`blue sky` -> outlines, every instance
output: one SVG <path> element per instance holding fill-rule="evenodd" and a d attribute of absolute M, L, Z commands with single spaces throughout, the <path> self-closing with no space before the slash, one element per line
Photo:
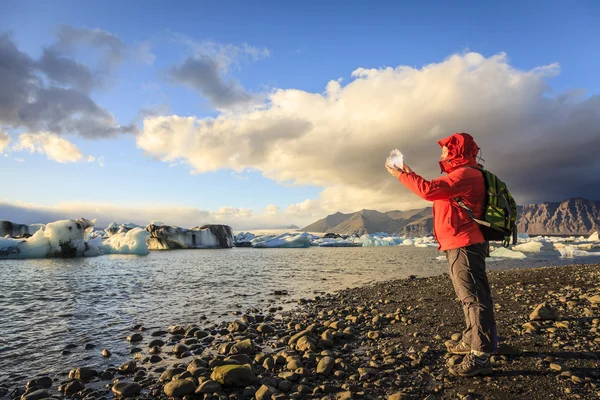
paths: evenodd
<path fill-rule="evenodd" d="M 190 84 L 170 78 L 170 70 L 199 54 L 189 43 L 202 47 L 209 43 L 217 54 L 230 45 L 238 49 L 220 73 L 225 83 L 235 82 L 244 92 L 265 97 L 279 89 L 294 89 L 313 94 L 324 94 L 327 83 L 342 77 L 342 88 L 354 79 L 351 75 L 357 68 L 378 69 L 403 65 L 419 69 L 433 63 L 441 63 L 454 54 L 478 53 L 485 58 L 506 52 L 506 64 L 525 75 L 537 67 L 558 63 L 561 72 L 543 80 L 552 89 L 541 97 L 553 97 L 573 89 L 585 89 L 586 93 L 578 102 L 597 95 L 600 85 L 597 75 L 600 4 L 594 1 L 412 2 L 266 2 L 140 2 L 5 1 L 0 4 L 0 28 L 10 33 L 17 48 L 35 60 L 45 47 L 57 43 L 57 28 L 64 25 L 80 29 L 100 29 L 122 40 L 132 54 L 143 50 L 152 60 L 128 55 L 104 77 L 104 84 L 94 87 L 88 95 L 101 107 L 113 114 L 120 125 L 135 124 L 141 132 L 90 139 L 76 132 L 55 133 L 75 145 L 85 157 L 94 156 L 96 161 L 59 163 L 42 154 L 13 150 L 19 134 L 32 131 L 30 127 L 0 120 L 0 126 L 12 138 L 0 161 L 5 190 L 0 200 L 10 204 L 26 203 L 31 207 L 55 207 L 63 203 L 95 203 L 125 208 L 164 207 L 159 218 L 169 221 L 169 207 L 189 207 L 214 213 L 220 208 L 251 209 L 254 216 L 242 224 L 246 227 L 306 222 L 330 212 L 338 205 L 322 192 L 334 187 L 354 198 L 360 186 L 347 180 L 343 170 L 304 174 L 303 169 L 287 168 L 286 172 L 269 173 L 278 157 L 272 148 L 263 159 L 248 156 L 243 171 L 234 171 L 227 165 L 218 165 L 213 172 L 194 167 L 204 153 L 181 154 L 178 160 L 165 160 L 160 151 L 140 148 L 137 137 L 144 134 L 142 110 L 153 110 L 153 115 L 218 118 L 226 112 Z M 375 208 L 400 208 L 419 204 L 399 189 L 393 189 L 400 199 L 397 207 L 388 202 L 348 201 L 348 207 Z M 100 50 L 83 44 L 67 55 L 95 71 Z M 569 187 L 546 196 L 549 201 L 573 195 L 595 195 Z M 261 217 L 268 205 L 279 207 L 278 216 L 271 219 Z M 304 204 L 304 215 L 288 208 L 292 204 Z M 452 127 L 444 125 L 439 137 L 452 133 Z M 365 124 L 365 137 L 373 134 L 372 141 L 380 140 Z M 303 165 L 304 169 L 318 170 L 320 165 Z M 523 200 L 543 198 L 523 193 Z M 279 151 L 291 140 L 286 136 Z M 255 57 L 247 48 L 261 52 Z M 328 147 L 326 134 L 321 145 Z M 0 219 L 10 219 L 11 215 L 0 215 Z M 438 151 L 433 145 L 428 155 Z M 127 214 L 115 214 L 126 219 Z M 429 161 L 435 167 L 435 158 Z"/>

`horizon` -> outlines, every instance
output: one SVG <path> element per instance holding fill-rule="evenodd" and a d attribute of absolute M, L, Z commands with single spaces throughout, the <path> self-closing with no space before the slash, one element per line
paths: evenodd
<path fill-rule="evenodd" d="M 99 224 L 160 221 L 179 226 L 224 222 L 238 231 L 296 225 L 301 228 L 336 212 L 350 214 L 363 209 L 383 212 L 416 210 L 427 206 L 390 177 L 382 164 L 390 150 L 398 147 L 413 170 L 429 179 L 439 175 L 437 140 L 457 132 L 470 132 L 482 149 L 486 167 L 506 182 L 519 205 L 559 202 L 573 198 L 600 199 L 600 163 L 595 153 L 600 146 L 600 86 L 594 68 L 600 52 L 593 52 L 600 29 L 592 18 L 600 12 L 600 3 L 581 1 L 573 4 L 512 1 L 490 4 L 467 1 L 433 7 L 417 4 L 343 2 L 319 3 L 202 4 L 181 1 L 177 8 L 162 3 L 143 6 L 112 1 L 84 5 L 70 0 L 49 4 L 11 0 L 0 4 L 0 81 L 4 92 L 0 97 L 0 165 L 6 189 L 0 200 L 0 219 L 22 224 L 37 219 L 98 218 Z"/>

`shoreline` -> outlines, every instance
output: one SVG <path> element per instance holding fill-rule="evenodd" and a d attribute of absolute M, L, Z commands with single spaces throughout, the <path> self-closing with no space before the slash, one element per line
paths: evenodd
<path fill-rule="evenodd" d="M 212 393 L 240 398 L 278 399 L 291 398 L 389 398 L 395 400 L 406 398 L 541 398 L 597 398 L 600 394 L 600 339 L 597 339 L 600 320 L 600 290 L 600 265 L 591 264 L 567 266 L 492 270 L 488 272 L 495 302 L 502 353 L 494 357 L 495 376 L 488 378 L 454 378 L 447 371 L 447 363 L 459 360 L 445 354 L 444 342 L 463 329 L 462 309 L 455 299 L 449 278 L 445 275 L 386 281 L 339 291 L 309 300 L 299 301 L 301 305 L 281 314 L 242 314 L 239 321 L 208 327 L 173 327 L 169 330 L 132 331 L 130 338 L 141 351 L 124 364 L 100 371 L 83 368 L 72 370 L 71 381 L 62 384 L 62 390 L 70 395 L 83 391 L 79 398 L 112 398 L 110 386 L 118 379 L 121 383 L 115 390 L 141 398 L 166 397 L 165 389 L 171 394 L 185 394 L 190 398 L 215 398 Z M 23 397 L 31 400 L 58 394 L 57 389 L 68 377 L 61 374 L 29 384 L 29 393 Z M 555 321 L 544 321 L 523 327 L 534 307 L 545 300 L 557 309 L 560 317 Z M 0 385 L 0 397 L 20 398 L 25 387 L 9 388 Z M 165 375 L 182 374 L 170 384 Z M 230 370 L 223 378 L 217 372 L 225 369 Z"/>

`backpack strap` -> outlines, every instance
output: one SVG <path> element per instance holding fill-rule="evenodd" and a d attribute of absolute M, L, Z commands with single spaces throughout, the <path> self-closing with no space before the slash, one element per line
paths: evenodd
<path fill-rule="evenodd" d="M 474 214 L 472 209 L 465 204 L 461 197 L 457 197 L 453 199 L 461 208 L 465 209 L 470 218 L 479 224 L 486 226 L 491 228 L 492 227 L 490 223 L 486 221 L 476 218 Z"/>

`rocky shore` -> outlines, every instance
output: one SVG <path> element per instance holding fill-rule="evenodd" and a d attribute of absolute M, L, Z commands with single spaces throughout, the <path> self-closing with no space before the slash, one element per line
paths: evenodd
<path fill-rule="evenodd" d="M 461 308 L 454 296 L 450 281 L 446 276 L 392 281 L 299 301 L 301 305 L 293 311 L 283 313 L 276 308 L 265 310 L 248 310 L 231 322 L 218 325 L 173 326 L 160 330 L 149 330 L 137 325 L 126 339 L 135 346 L 131 360 L 104 370 L 77 367 L 59 376 L 32 376 L 25 387 L 11 387 L 0 382 L 0 397 L 29 399 L 58 398 L 93 399 L 127 398 L 242 399 L 272 400 L 325 398 L 336 399 L 536 399 L 559 398 L 595 399 L 600 397 L 600 265 L 568 266 L 494 271 L 490 273 L 501 345 L 499 354 L 493 356 L 494 376 L 482 378 L 458 378 L 449 374 L 447 366 L 460 362 L 460 357 L 446 354 L 445 341 L 459 339 L 464 322 Z M 110 357 L 110 349 L 104 349 L 99 356 Z"/>

